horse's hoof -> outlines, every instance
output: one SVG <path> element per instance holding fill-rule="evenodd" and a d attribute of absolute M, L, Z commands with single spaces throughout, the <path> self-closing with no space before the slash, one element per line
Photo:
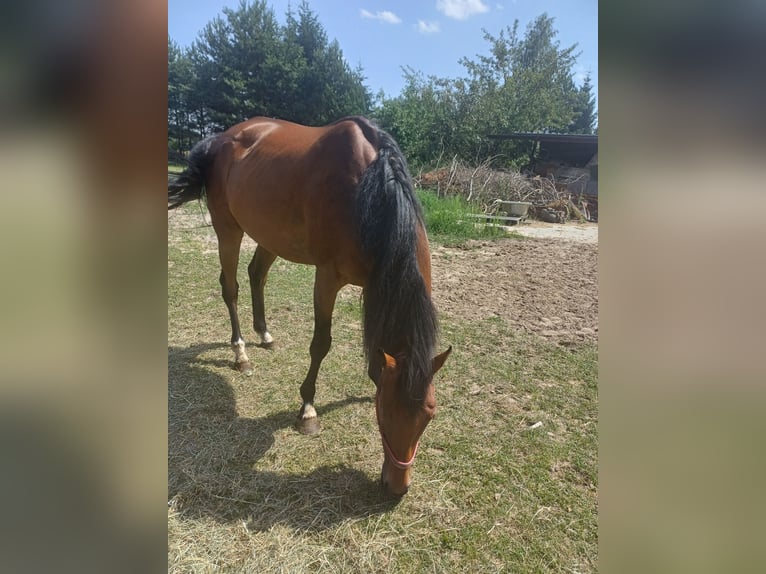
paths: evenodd
<path fill-rule="evenodd" d="M 235 363 L 235 369 L 241 373 L 247 376 L 251 376 L 253 373 L 252 363 L 248 362 L 241 363 Z"/>
<path fill-rule="evenodd" d="M 271 334 L 267 331 L 263 332 L 264 333 L 259 333 L 261 340 L 260 344 L 258 346 L 265 349 L 273 349 L 274 344 L 274 340 Z"/>
<path fill-rule="evenodd" d="M 318 417 L 313 417 L 305 419 L 299 418 L 296 422 L 296 428 L 301 434 L 310 435 L 317 435 L 320 431 L 320 426 Z"/>

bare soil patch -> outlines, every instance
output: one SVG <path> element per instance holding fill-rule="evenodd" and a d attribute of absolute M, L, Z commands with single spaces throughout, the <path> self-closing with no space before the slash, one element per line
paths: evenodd
<path fill-rule="evenodd" d="M 585 341 L 596 341 L 598 337 L 598 279 L 597 270 L 598 244 L 557 239 L 506 239 L 497 241 L 468 243 L 465 248 L 451 248 L 432 244 L 434 297 L 438 310 L 456 319 L 473 320 L 498 317 L 525 331 L 565 345 Z"/>
<path fill-rule="evenodd" d="M 581 224 L 569 222 L 565 224 L 558 224 L 533 221 L 534 222 L 524 223 L 507 229 L 509 229 L 525 237 L 559 239 L 584 243 L 598 244 L 598 225 L 591 223 L 581 223 Z"/>

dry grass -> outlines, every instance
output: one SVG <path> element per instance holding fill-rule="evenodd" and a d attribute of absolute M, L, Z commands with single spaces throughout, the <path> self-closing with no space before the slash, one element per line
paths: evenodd
<path fill-rule="evenodd" d="M 268 322 L 277 344 L 273 351 L 248 347 L 256 370 L 250 378 L 232 370 L 228 318 L 219 294 L 217 257 L 211 228 L 204 227 L 197 205 L 189 205 L 169 216 L 168 304 L 169 386 L 168 566 L 170 572 L 242 571 L 247 572 L 592 572 L 597 570 L 597 349 L 592 343 L 566 348 L 515 331 L 503 320 L 442 319 L 442 340 L 456 349 L 437 379 L 438 414 L 424 435 L 409 494 L 400 501 L 389 499 L 377 485 L 383 454 L 375 422 L 372 383 L 367 379 L 361 348 L 359 289 L 345 288 L 336 305 L 333 347 L 319 374 L 317 404 L 323 432 L 309 439 L 291 428 L 300 403 L 298 388 L 307 368 L 312 325 L 312 269 L 278 260 L 269 277 L 266 300 Z M 246 269 L 251 249 L 244 250 L 240 268 L 240 313 L 247 338 L 253 340 Z"/>
<path fill-rule="evenodd" d="M 548 201 L 551 190 L 548 186 L 534 186 L 530 179 L 516 171 L 493 169 L 488 161 L 477 166 L 470 166 L 455 158 L 448 167 L 438 168 L 432 171 L 416 174 L 414 180 L 418 187 L 434 189 L 439 196 L 457 195 L 488 208 L 494 200 L 525 201 L 541 200 Z M 537 197 L 542 193 L 545 197 Z"/>
<path fill-rule="evenodd" d="M 534 176 L 529 178 L 517 171 L 496 169 L 492 167 L 492 157 L 478 166 L 470 166 L 455 157 L 448 167 L 442 167 L 425 173 L 421 172 L 415 175 L 414 180 L 419 188 L 433 190 L 440 197 L 458 196 L 475 206 L 477 210 L 487 214 L 498 213 L 498 200 L 531 202 L 530 216 L 541 219 L 544 208 L 561 214 L 562 222 L 571 219 L 584 220 L 583 215 L 575 204 L 579 204 L 581 199 L 568 191 L 565 180 L 557 181 L 552 176 L 548 177 Z M 597 199 L 590 198 L 591 207 L 597 207 Z"/>

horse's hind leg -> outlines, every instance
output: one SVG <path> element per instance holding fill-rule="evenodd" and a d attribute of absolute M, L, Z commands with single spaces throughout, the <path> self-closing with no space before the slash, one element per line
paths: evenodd
<path fill-rule="evenodd" d="M 332 315 L 337 294 L 343 284 L 337 280 L 334 268 L 317 268 L 314 289 L 314 302 L 315 322 L 314 333 L 310 347 L 311 365 L 300 390 L 303 403 L 298 416 L 297 429 L 304 434 L 315 434 L 319 432 L 319 424 L 317 414 L 313 405 L 315 394 L 315 384 L 321 363 L 329 351 L 331 344 L 331 331 Z"/>
<path fill-rule="evenodd" d="M 255 253 L 248 267 L 253 306 L 253 323 L 254 329 L 261 339 L 261 347 L 270 348 L 273 343 L 273 339 L 267 328 L 265 317 L 264 296 L 264 289 L 268 272 L 277 256 L 259 245 L 256 249 Z"/>
<path fill-rule="evenodd" d="M 222 296 L 229 312 L 232 330 L 231 343 L 235 356 L 235 368 L 243 373 L 251 370 L 251 365 L 245 350 L 245 344 L 242 338 L 237 308 L 239 285 L 236 278 L 239 255 L 243 232 L 238 226 L 228 225 L 224 227 L 217 225 L 216 230 L 219 246 L 219 256 L 222 270 L 219 279 L 222 290 Z"/>

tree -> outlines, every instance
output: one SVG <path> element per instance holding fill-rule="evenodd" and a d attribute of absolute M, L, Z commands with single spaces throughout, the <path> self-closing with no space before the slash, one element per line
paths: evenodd
<path fill-rule="evenodd" d="M 172 39 L 168 37 L 168 126 L 169 148 L 179 153 L 187 149 L 192 145 L 195 135 L 191 129 L 191 103 L 194 85 L 194 74 L 193 65 L 187 54 L 182 51 Z"/>
<path fill-rule="evenodd" d="M 543 13 L 528 26 L 522 39 L 518 32 L 518 20 L 495 36 L 484 30 L 484 38 L 489 44 L 488 54 L 460 60 L 467 73 L 467 77 L 452 79 L 425 77 L 409 68 L 404 70 L 405 86 L 399 97 L 383 101 L 376 115 L 384 126 L 397 136 L 404 151 L 417 162 L 428 163 L 445 154 L 449 157 L 456 155 L 467 162 L 478 163 L 487 157 L 502 156 L 505 162 L 517 167 L 529 154 L 529 143 L 490 142 L 485 135 L 513 131 L 527 131 L 560 133 L 592 126 L 594 116 L 589 83 L 578 89 L 573 81 L 573 68 L 577 58 L 576 45 L 561 49 L 557 40 L 552 18 Z"/>
<path fill-rule="evenodd" d="M 282 118 L 310 125 L 326 124 L 345 115 L 368 114 L 372 98 L 365 84 L 362 68 L 350 69 L 336 40 L 329 41 L 326 32 L 306 1 L 300 4 L 297 14 L 288 8 L 285 25 L 280 25 L 273 11 L 265 0 L 241 1 L 236 9 L 227 8 L 204 27 L 190 49 L 183 52 L 169 38 L 169 141 L 187 150 L 187 138 L 179 136 L 182 129 L 201 136 L 212 131 L 219 131 L 257 115 Z"/>
<path fill-rule="evenodd" d="M 451 158 L 453 154 L 468 157 L 475 136 L 471 116 L 472 105 L 471 96 L 464 91 L 464 81 L 444 79 L 433 76 L 426 77 L 421 73 L 407 67 L 402 69 L 405 79 L 405 85 L 400 95 L 392 99 L 381 98 L 381 104 L 375 113 L 375 119 L 394 136 L 407 154 L 409 161 L 419 164 L 428 163 L 446 155 Z"/>
<path fill-rule="evenodd" d="M 570 125 L 568 129 L 568 133 L 593 134 L 597 119 L 597 114 L 595 111 L 595 100 L 593 96 L 592 89 L 591 78 L 589 74 L 585 77 L 583 84 L 579 89 L 576 95 L 575 110 L 576 114 L 574 120 Z"/>
<path fill-rule="evenodd" d="M 482 114 L 482 120 L 492 122 L 495 131 L 522 131 L 555 132 L 565 131 L 574 118 L 575 112 L 573 106 L 577 91 L 573 79 L 573 67 L 579 54 L 575 54 L 576 44 L 566 48 L 560 48 L 553 25 L 555 19 L 543 14 L 529 24 L 523 39 L 518 38 L 518 21 L 495 37 L 485 31 L 485 38 L 490 44 L 491 57 L 479 57 L 478 62 L 463 58 L 462 62 L 470 74 L 468 80 L 477 92 L 483 92 L 486 109 Z"/>
<path fill-rule="evenodd" d="M 209 119 L 217 130 L 223 129 L 255 115 L 266 115 L 280 111 L 281 93 L 289 79 L 281 70 L 283 62 L 279 52 L 280 28 L 273 11 L 264 0 L 257 0 L 250 4 L 242 0 L 238 9 L 223 8 L 224 18 L 218 16 L 206 25 L 193 45 L 195 53 L 199 88 L 205 96 Z"/>
<path fill-rule="evenodd" d="M 311 11 L 308 3 L 304 0 L 298 8 L 298 17 L 288 10 L 285 32 L 287 44 L 297 49 L 299 56 L 295 61 L 298 74 L 296 90 L 292 92 L 294 103 L 292 110 L 292 119 L 300 123 L 319 125 L 328 123 L 345 115 L 369 113 L 372 96 L 364 85 L 364 78 L 361 67 L 352 70 L 345 61 L 341 48 L 337 41 L 328 42 L 327 34 L 321 25 L 316 14 Z"/>

